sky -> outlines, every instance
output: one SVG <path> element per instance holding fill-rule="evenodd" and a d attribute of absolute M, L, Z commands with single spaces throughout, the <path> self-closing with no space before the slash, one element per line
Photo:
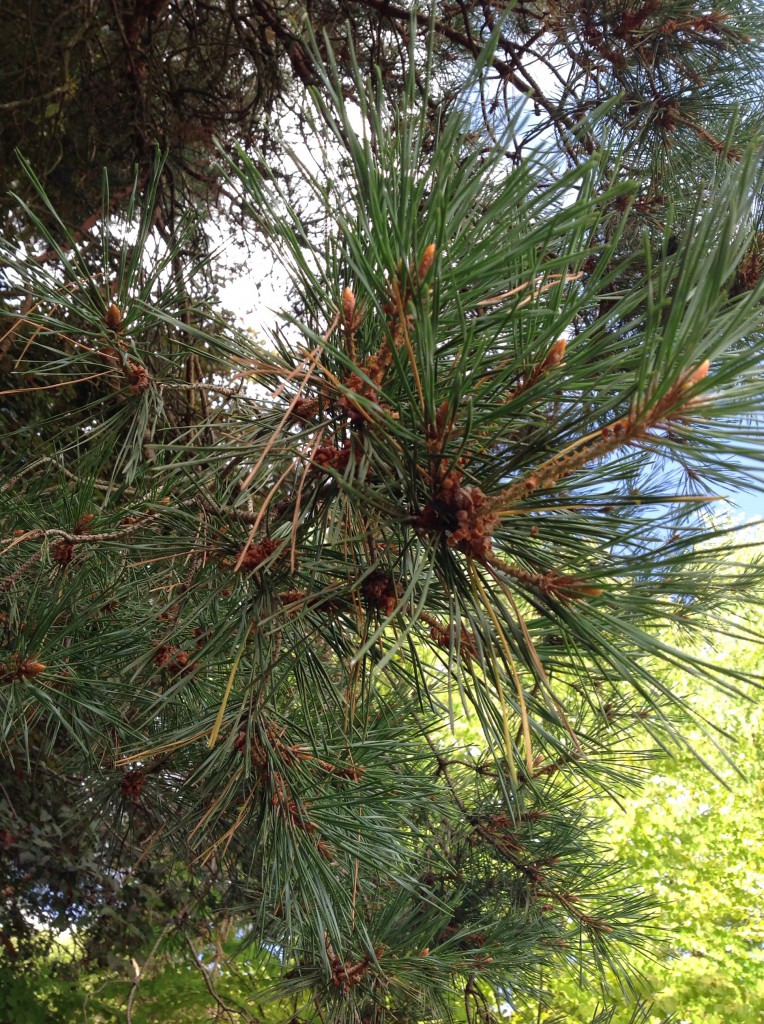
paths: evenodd
<path fill-rule="evenodd" d="M 734 510 L 735 517 L 741 516 L 746 521 L 764 518 L 764 493 L 760 492 L 756 493 L 740 491 L 731 495 L 731 499 L 736 507 Z"/>

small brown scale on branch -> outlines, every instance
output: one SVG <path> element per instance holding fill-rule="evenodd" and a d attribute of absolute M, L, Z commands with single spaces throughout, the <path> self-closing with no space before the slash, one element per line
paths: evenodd
<path fill-rule="evenodd" d="M 350 456 L 350 447 L 337 447 L 334 445 L 325 445 L 317 448 L 313 456 L 314 463 L 323 468 L 330 468 L 342 473 L 347 467 Z"/>
<path fill-rule="evenodd" d="M 72 560 L 74 552 L 74 546 L 68 542 L 61 542 L 54 547 L 52 554 L 53 558 L 60 566 L 65 567 Z"/>
<path fill-rule="evenodd" d="M 132 393 L 138 395 L 142 393 L 149 387 L 150 379 L 148 372 L 145 367 L 140 364 L 127 360 L 125 371 L 125 375 Z"/>
<path fill-rule="evenodd" d="M 600 918 L 593 917 L 580 911 L 577 916 L 578 920 L 589 930 L 596 932 L 613 933 L 613 928 Z"/>
<path fill-rule="evenodd" d="M 276 755 L 282 768 L 287 768 L 297 762 L 306 762 L 328 774 L 358 782 L 363 774 L 363 769 L 354 765 L 344 766 L 335 765 L 319 758 L 304 746 L 286 743 L 283 738 L 285 730 L 270 723 L 265 723 L 266 743 L 258 733 L 251 730 L 249 716 L 245 716 L 239 726 L 234 742 L 234 749 L 243 756 L 247 750 L 259 784 L 263 791 L 272 790 L 271 803 L 277 814 L 285 819 L 291 827 L 300 830 L 310 837 L 317 851 L 332 864 L 336 861 L 335 854 L 331 847 L 320 835 L 316 823 L 310 819 L 307 805 L 295 799 L 282 771 L 276 770 L 271 763 L 271 752 Z"/>
<path fill-rule="evenodd" d="M 150 386 L 150 377 L 146 368 L 142 365 L 127 359 L 122 364 L 123 373 L 132 393 L 138 395 L 144 392 Z M 105 349 L 100 352 L 101 359 L 109 366 L 116 368 L 121 362 L 117 352 L 113 349 Z"/>
<path fill-rule="evenodd" d="M 293 418 L 308 421 L 314 420 L 318 416 L 320 409 L 319 398 L 298 398 L 293 405 L 291 414 Z"/>
<path fill-rule="evenodd" d="M 646 21 L 659 10 L 662 0 L 648 0 L 636 9 L 629 10 L 627 7 L 620 16 L 620 20 L 613 25 L 611 30 L 614 35 L 627 41 L 632 45 L 638 45 L 638 40 L 632 39 L 632 35 L 642 29 Z"/>
<path fill-rule="evenodd" d="M 744 40 L 739 34 L 727 27 L 724 23 L 729 20 L 729 13 L 713 11 L 708 14 L 682 20 L 676 19 L 665 20 L 658 29 L 661 35 L 673 35 L 679 32 L 689 34 L 714 36 L 721 38 L 726 36 Z"/>
<path fill-rule="evenodd" d="M 489 840 L 496 850 L 514 862 L 517 857 L 527 852 L 524 845 L 514 834 L 518 824 L 504 814 L 490 816 L 477 827 L 475 835 Z"/>
<path fill-rule="evenodd" d="M 486 933 L 480 932 L 466 935 L 459 943 L 459 948 L 468 950 L 474 948 L 482 948 L 488 940 Z M 453 921 L 447 925 L 441 932 L 436 935 L 436 940 L 439 944 L 444 943 L 450 940 L 461 931 L 461 926 Z M 430 950 L 427 948 L 420 953 L 420 956 L 424 956 L 429 955 Z M 490 957 L 488 962 L 492 962 Z"/>
<path fill-rule="evenodd" d="M 290 798 L 285 799 L 278 786 L 272 797 L 272 803 L 275 808 L 288 819 L 291 825 L 302 830 L 309 835 L 316 834 L 317 827 L 307 814 L 307 806 Z"/>
<path fill-rule="evenodd" d="M 139 769 L 134 769 L 125 774 L 120 784 L 120 792 L 133 803 L 138 803 L 140 799 L 143 787 L 145 783 L 146 779 L 144 772 Z"/>
<path fill-rule="evenodd" d="M 362 981 L 372 966 L 374 961 L 371 955 L 367 953 L 361 961 L 354 963 L 350 961 L 342 961 L 334 952 L 325 934 L 324 938 L 331 975 L 331 981 L 341 992 L 346 993 Z M 377 959 L 383 955 L 385 949 L 381 947 L 374 954 Z"/>
<path fill-rule="evenodd" d="M 315 758 L 307 748 L 287 745 L 282 739 L 284 731 L 271 723 L 265 723 L 266 743 L 258 733 L 250 731 L 250 720 L 247 715 L 240 724 L 234 742 L 234 747 L 242 756 L 248 748 L 250 761 L 264 790 L 269 785 L 272 789 L 271 805 L 295 827 L 311 834 L 317 831 L 315 824 L 309 818 L 306 807 L 297 803 L 293 797 L 283 774 L 272 767 L 270 749 L 274 752 L 284 767 L 301 760 L 314 761 L 330 770 L 332 766 Z"/>
<path fill-rule="evenodd" d="M 339 766 L 318 758 L 305 746 L 294 744 L 287 744 L 283 739 L 285 730 L 268 723 L 265 727 L 269 744 L 277 754 L 282 764 L 286 767 L 300 761 L 309 762 L 328 774 L 334 774 L 340 777 L 358 781 L 363 773 L 363 769 L 353 765 Z M 261 770 L 267 779 L 268 773 L 268 749 L 255 735 L 250 746 L 252 762 Z M 249 728 L 249 718 L 244 718 L 239 727 L 234 745 L 241 754 L 246 747 Z"/>
<path fill-rule="evenodd" d="M 492 552 L 492 534 L 499 517 L 489 499 L 479 487 L 471 485 L 462 486 L 463 474 L 459 469 L 453 468 L 441 479 L 433 499 L 415 519 L 414 524 L 417 529 L 425 533 L 442 532 L 447 534 L 446 544 L 479 562 L 485 562 L 490 559 Z"/>
<path fill-rule="evenodd" d="M 400 585 L 396 583 L 390 574 L 384 570 L 380 569 L 375 571 L 365 579 L 361 587 L 364 598 L 369 606 L 377 609 L 386 617 L 392 615 L 400 597 Z"/>
<path fill-rule="evenodd" d="M 603 589 L 579 577 L 557 573 L 554 569 L 542 574 L 530 572 L 509 564 L 502 560 L 492 557 L 490 563 L 531 590 L 537 591 L 544 596 L 556 598 L 562 603 L 601 596 Z"/>
<path fill-rule="evenodd" d="M 552 856 L 541 859 L 528 859 L 529 852 L 516 833 L 519 822 L 504 814 L 494 814 L 471 820 L 474 830 L 472 844 L 476 844 L 481 839 L 488 843 L 518 871 L 530 884 L 534 898 L 550 901 L 539 905 L 540 910 L 552 910 L 555 905 L 562 908 L 565 913 L 585 926 L 594 930 L 608 931 L 612 930 L 603 920 L 588 916 L 578 908 L 579 898 L 572 893 L 560 890 L 549 878 L 548 870 L 559 863 L 560 857 Z M 543 817 L 545 812 L 539 809 L 527 813 L 519 820 L 530 821 Z"/>
<path fill-rule="evenodd" d="M 247 749 L 250 723 L 249 716 L 245 715 L 242 719 L 238 727 L 234 742 L 234 747 L 242 756 Z M 266 763 L 264 759 L 261 761 L 259 759 L 261 748 L 253 743 L 250 747 L 250 754 L 253 764 L 262 766 Z"/>
<path fill-rule="evenodd" d="M 459 466 L 447 466 L 442 453 L 452 426 L 447 422 L 448 408 L 445 401 L 438 411 L 435 423 L 431 426 L 428 447 L 435 459 L 435 469 L 433 475 L 437 482 L 434 498 L 418 516 L 415 525 L 424 532 L 439 531 L 448 533 L 446 544 L 478 562 L 485 563 L 491 560 L 493 548 L 493 532 L 499 519 L 494 500 L 489 498 L 477 485 L 462 485 L 464 475 Z M 541 377 L 561 364 L 566 350 L 566 340 L 562 338 L 557 340 L 543 359 L 535 365 L 506 398 L 507 403 L 536 383 Z"/>
<path fill-rule="evenodd" d="M 55 561 L 62 567 L 68 565 L 72 560 L 74 553 L 74 544 L 68 541 L 62 540 L 53 546 L 52 555 Z M 93 514 L 85 514 L 78 522 L 72 531 L 74 535 L 79 536 L 83 535 L 94 518 Z"/>
<path fill-rule="evenodd" d="M 164 668 L 171 670 L 181 670 L 187 668 L 189 664 L 189 657 L 188 653 L 173 646 L 162 645 L 158 647 L 153 659 L 154 663 L 157 667 Z"/>
<path fill-rule="evenodd" d="M 572 748 L 567 753 L 554 760 L 550 761 L 545 759 L 544 755 L 537 755 L 534 761 L 534 767 L 533 778 L 546 777 L 552 776 L 567 766 L 576 762 L 585 756 L 583 752 Z"/>
<path fill-rule="evenodd" d="M 453 627 L 441 624 L 435 617 L 426 612 L 421 612 L 419 618 L 431 626 L 430 637 L 439 646 L 449 651 L 455 644 L 455 637 L 453 633 Z M 478 658 L 478 652 L 475 639 L 471 632 L 462 627 L 458 632 L 459 644 L 458 654 L 469 665 L 471 661 Z"/>
<path fill-rule="evenodd" d="M 430 244 L 425 250 L 419 265 L 411 268 L 407 276 L 400 269 L 397 280 L 390 283 L 389 297 L 383 307 L 387 320 L 388 338 L 383 339 L 376 352 L 357 364 L 358 331 L 363 319 L 363 310 L 351 288 L 346 286 L 342 293 L 340 323 L 343 331 L 348 357 L 359 366 L 359 372 L 350 372 L 343 383 L 349 392 L 333 402 L 328 396 L 323 403 L 328 410 L 336 409 L 348 417 L 352 426 L 361 427 L 369 421 L 369 413 L 356 400 L 355 395 L 373 403 L 391 415 L 397 415 L 379 400 L 379 394 L 393 359 L 393 350 L 404 344 L 406 333 L 413 323 L 413 316 L 407 310 L 413 296 L 410 280 L 422 283 L 433 265 L 436 252 L 435 244 Z M 293 419 L 308 422 L 315 421 L 321 409 L 321 403 L 317 397 L 299 397 L 294 404 L 290 413 Z M 343 469 L 349 456 L 337 454 L 346 450 L 325 445 L 319 452 L 318 464 Z"/>
<path fill-rule="evenodd" d="M 281 542 L 268 538 L 266 538 L 261 541 L 247 546 L 240 567 L 241 571 L 247 571 L 256 569 L 270 557 L 279 546 Z"/>
<path fill-rule="evenodd" d="M 459 470 L 452 470 L 441 483 L 437 496 L 438 502 L 453 516 L 456 525 L 447 539 L 448 545 L 479 561 L 483 561 L 490 556 L 492 548 L 492 534 L 498 518 L 490 509 L 488 498 L 478 486 L 461 486 L 462 474 Z"/>
<path fill-rule="evenodd" d="M 491 814 L 472 817 L 467 820 L 474 830 L 473 846 L 481 838 L 492 845 L 517 867 L 522 862 L 517 858 L 523 854 L 527 854 L 527 850 L 516 834 L 520 826 L 530 822 L 541 820 L 547 813 L 540 809 L 532 809 L 521 814 L 515 818 L 511 818 L 505 814 Z"/>
<path fill-rule="evenodd" d="M 377 354 L 369 357 L 363 368 L 366 376 L 369 380 L 365 380 L 355 373 L 351 373 L 345 382 L 347 387 L 356 395 L 376 402 L 379 390 L 383 381 L 385 373 L 392 360 L 388 346 L 384 342 Z M 363 424 L 367 419 L 366 414 L 350 395 L 343 395 L 338 402 L 338 406 L 346 412 L 353 424 Z"/>

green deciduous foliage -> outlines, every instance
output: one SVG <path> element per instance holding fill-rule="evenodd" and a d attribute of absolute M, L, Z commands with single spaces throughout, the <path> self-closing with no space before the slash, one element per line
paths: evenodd
<path fill-rule="evenodd" d="M 716 750 L 697 732 L 690 738 L 717 769 L 716 778 L 688 753 L 678 753 L 656 764 L 644 786 L 620 810 L 603 806 L 614 858 L 626 866 L 631 879 L 660 898 L 668 948 L 658 961 L 634 956 L 633 965 L 643 974 L 639 990 L 652 1004 L 655 1017 L 675 1012 L 677 1020 L 755 1024 L 764 1014 L 764 918 L 762 911 L 764 864 L 759 838 L 764 814 L 761 707 L 746 701 L 728 701 L 720 706 L 716 693 L 703 689 L 694 694 L 694 705 L 726 732 L 734 744 L 735 768 L 721 761 Z M 707 653 L 722 657 L 730 665 L 756 670 L 762 653 L 733 619 L 727 637 L 718 632 L 708 642 Z M 554 984 L 553 1005 L 570 1013 L 572 1021 L 588 1021 L 597 999 L 584 994 L 571 982 Z M 675 675 L 674 685 L 687 687 L 687 680 Z M 528 1008 L 529 1019 L 536 1019 L 536 1008 Z"/>
<path fill-rule="evenodd" d="M 761 434 L 761 282 L 745 269 L 756 244 L 761 172 L 755 148 L 711 166 L 696 204 L 682 204 L 664 230 L 643 230 L 639 181 L 630 180 L 627 154 L 592 145 L 563 168 L 554 150 L 507 164 L 512 128 L 492 146 L 473 125 L 476 89 L 507 43 L 497 32 L 462 99 L 438 119 L 424 102 L 439 65 L 425 55 L 394 105 L 348 54 L 351 82 L 325 42 L 314 54 L 311 133 L 326 155 L 314 168 L 296 151 L 304 188 L 299 208 L 278 174 L 242 147 L 221 158 L 223 181 L 286 270 L 295 300 L 272 337 L 260 340 L 233 327 L 192 285 L 205 266 L 154 233 L 163 166 L 137 184 L 123 216 L 113 215 L 106 185 L 98 255 L 70 231 L 29 164 L 25 169 L 34 202 L 17 201 L 46 251 L 2 242 L 3 271 L 23 298 L 5 322 L 14 360 L 4 399 L 62 389 L 68 396 L 16 429 L 2 486 L 0 732 L 12 782 L 3 794 L 4 958 L 15 969 L 14 998 L 38 968 L 54 970 L 33 933 L 33 920 L 74 929 L 58 974 L 98 964 L 84 988 L 93 1015 L 155 1020 L 174 986 L 193 976 L 220 1020 L 485 1021 L 540 996 L 545 979 L 568 971 L 601 996 L 607 978 L 635 994 L 629 958 L 659 937 L 650 901 L 607 847 L 591 795 L 628 797 L 657 745 L 687 745 L 694 728 L 714 732 L 677 678 L 736 694 L 759 681 L 756 670 L 713 659 L 697 645 L 730 609 L 756 607 L 762 583 L 754 542 L 708 517 L 717 494 L 737 484 Z M 607 108 L 576 126 L 584 138 L 601 130 Z M 465 718 L 481 740 L 463 742 Z M 67 851 L 59 872 L 52 847 Z"/>

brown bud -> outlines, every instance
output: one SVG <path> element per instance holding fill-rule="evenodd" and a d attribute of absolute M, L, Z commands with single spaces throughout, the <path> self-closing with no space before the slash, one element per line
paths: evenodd
<path fill-rule="evenodd" d="M 591 585 L 578 577 L 566 576 L 552 576 L 547 579 L 544 589 L 562 600 L 581 600 L 587 598 L 596 598 L 603 594 L 603 588 Z"/>
<path fill-rule="evenodd" d="M 439 439 L 442 437 L 447 423 L 449 410 L 449 401 L 445 399 L 438 409 L 436 415 L 436 435 Z"/>
<path fill-rule="evenodd" d="M 107 310 L 105 318 L 106 325 L 110 330 L 117 331 L 122 327 L 122 314 L 119 308 L 113 302 Z"/>
<path fill-rule="evenodd" d="M 18 669 L 19 676 L 24 677 L 33 677 L 41 674 L 46 668 L 46 664 L 31 660 L 25 660 L 20 663 Z"/>
<path fill-rule="evenodd" d="M 342 297 L 342 309 L 344 321 L 348 326 L 353 326 L 356 307 L 356 299 L 354 294 L 350 287 L 346 287 L 343 292 Z"/>
<path fill-rule="evenodd" d="M 706 377 L 710 368 L 710 360 L 706 359 L 693 371 L 683 378 L 681 385 L 682 390 L 687 389 L 698 383 Z"/>
<path fill-rule="evenodd" d="M 560 338 L 552 347 L 546 357 L 542 365 L 542 370 L 548 370 L 558 365 L 564 357 L 568 340 L 564 338 Z"/>
<path fill-rule="evenodd" d="M 93 520 L 94 516 L 92 513 L 88 513 L 80 518 L 75 527 L 73 532 L 77 535 L 81 535 L 83 533 Z"/>
<path fill-rule="evenodd" d="M 419 281 L 423 281 L 429 272 L 433 264 L 436 252 L 436 246 L 432 243 L 425 248 L 425 249 L 417 271 Z"/>

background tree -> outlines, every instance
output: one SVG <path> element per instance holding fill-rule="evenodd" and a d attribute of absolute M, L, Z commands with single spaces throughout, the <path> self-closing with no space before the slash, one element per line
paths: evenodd
<path fill-rule="evenodd" d="M 620 810 L 602 805 L 615 860 L 628 865 L 629 877 L 660 897 L 672 955 L 657 962 L 635 956 L 634 963 L 644 975 L 639 989 L 652 1006 L 656 1017 L 673 1012 L 679 1019 L 752 1024 L 761 1019 L 764 1003 L 761 966 L 764 929 L 760 897 L 764 882 L 764 863 L 758 838 L 762 817 L 761 707 L 744 700 L 728 700 L 720 707 L 717 694 L 702 689 L 692 694 L 694 705 L 735 739 L 737 772 L 720 761 L 712 745 L 696 731 L 691 739 L 718 771 L 717 779 L 686 750 L 656 764 L 649 780 Z M 728 636 L 716 635 L 707 642 L 729 664 L 757 671 L 762 651 L 732 619 Z M 571 1020 L 588 1021 L 597 1000 L 570 981 L 554 985 L 553 1006 L 570 1014 Z M 526 1009 L 530 1021 L 539 1019 L 536 1005 Z M 673 681 L 679 689 L 689 685 L 679 674 Z"/>
<path fill-rule="evenodd" d="M 123 0 L 67 3 L 31 0 L 5 5 L 1 88 L 4 114 L 2 182 L 25 188 L 12 154 L 16 145 L 31 159 L 58 211 L 84 238 L 100 216 L 100 167 L 111 167 L 114 203 L 123 208 L 131 191 L 134 163 L 146 165 L 156 144 L 170 152 L 163 185 L 179 207 L 219 196 L 222 183 L 213 161 L 215 136 L 264 151 L 278 150 L 281 140 L 275 128 L 287 107 L 302 115 L 305 86 L 319 83 L 302 31 L 306 21 L 318 39 L 326 31 L 346 83 L 352 83 L 353 66 L 379 69 L 384 89 L 397 97 L 405 80 L 410 33 L 434 32 L 438 86 L 435 102 L 448 107 L 459 93 L 465 65 L 472 65 L 490 34 L 496 34 L 494 54 L 482 73 L 481 111 L 488 127 L 513 118 L 515 96 L 527 97 L 536 107 L 536 118 L 517 135 L 518 155 L 542 132 L 553 130 L 566 159 L 576 162 L 600 147 L 605 134 L 624 145 L 631 174 L 640 175 L 650 193 L 640 200 L 660 210 L 666 198 L 665 170 L 674 163 L 673 185 L 685 170 L 697 181 L 697 159 L 740 146 L 760 127 L 760 97 L 756 74 L 760 61 L 760 15 L 746 4 L 731 2 L 704 9 L 687 0 L 597 3 L 520 3 L 511 8 L 487 2 L 438 3 L 431 12 L 380 0 L 353 0 L 340 4 L 271 4 L 264 0 L 239 0 L 218 4 Z M 594 123 L 586 115 L 617 97 L 622 99 Z M 6 203 L 5 214 L 15 228 L 18 209 Z"/>
<path fill-rule="evenodd" d="M 19 958 L 29 910 L 74 920 L 104 900 L 78 871 L 70 897 L 57 878 L 35 877 L 20 854 L 35 841 L 23 816 L 24 794 L 55 779 L 89 807 L 61 824 L 96 851 L 98 884 L 153 863 L 162 874 L 153 934 L 135 940 L 139 968 L 170 943 L 198 939 L 211 909 L 236 921 L 252 950 L 278 950 L 284 971 L 272 994 L 301 1019 L 447 1019 L 457 1013 L 490 1020 L 497 1004 L 525 999 L 551 971 L 572 966 L 594 985 L 607 967 L 623 976 L 625 952 L 651 935 L 647 904 L 602 855 L 584 795 L 632 785 L 646 741 L 679 741 L 671 707 L 686 703 L 662 677 L 662 663 L 730 690 L 755 675 L 714 666 L 655 637 L 668 624 L 701 638 L 729 605 L 756 600 L 761 574 L 733 563 L 734 530 L 708 551 L 697 544 L 720 532 L 697 514 L 704 477 L 717 488 L 739 480 L 736 463 L 760 430 L 760 288 L 755 274 L 739 287 L 754 237 L 759 176 L 753 155 L 718 173 L 677 243 L 629 245 L 634 190 L 609 152 L 562 171 L 554 154 L 506 169 L 507 144 L 487 149 L 469 111 L 446 117 L 437 134 L 413 74 L 397 110 L 357 74 L 351 94 L 360 103 L 364 132 L 355 134 L 343 77 L 316 64 L 314 135 L 332 156 L 333 177 L 306 175 L 311 205 L 328 229 L 319 247 L 280 181 L 241 149 L 227 166 L 226 184 L 259 221 L 289 271 L 297 310 L 264 350 L 178 286 L 178 249 L 152 247 L 161 166 L 119 219 L 103 216 L 100 269 L 87 243 L 71 235 L 31 173 L 45 215 L 20 207 L 56 261 L 4 244 L 6 270 L 25 303 L 9 320 L 15 388 L 88 386 L 79 404 L 53 407 L 32 461 L 22 448 L 3 488 L 3 730 L 16 783 L 7 790 L 6 955 Z M 460 749 L 444 725 L 465 708 L 485 737 L 477 752 Z M 134 968 L 123 984 L 131 1015 L 142 988 Z"/>

